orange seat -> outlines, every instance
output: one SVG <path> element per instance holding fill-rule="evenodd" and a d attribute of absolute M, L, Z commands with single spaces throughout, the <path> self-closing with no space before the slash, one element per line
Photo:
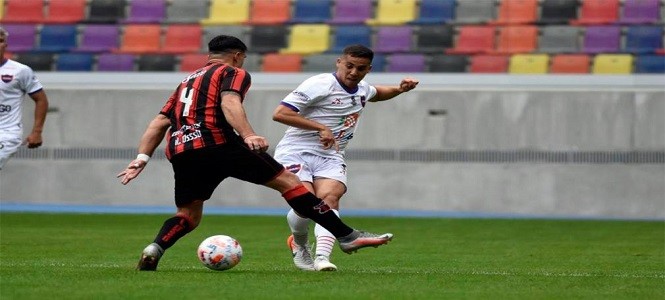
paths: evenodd
<path fill-rule="evenodd" d="M 302 55 L 298 54 L 286 54 L 270 53 L 264 55 L 261 70 L 263 72 L 302 72 Z"/>
<path fill-rule="evenodd" d="M 490 24 L 500 25 L 503 24 L 531 24 L 535 22 L 537 18 L 538 0 L 502 0 L 499 7 L 498 18 L 490 22 Z"/>
<path fill-rule="evenodd" d="M 161 26 L 154 24 L 130 24 L 125 26 L 124 32 L 118 52 L 139 54 L 144 53 L 155 53 L 160 52 L 161 34 Z"/>
<path fill-rule="evenodd" d="M 208 54 L 196 53 L 188 53 L 190 54 L 185 54 L 181 56 L 180 66 L 179 70 L 183 72 L 192 72 L 204 66 L 208 59 Z"/>
<path fill-rule="evenodd" d="M 77 23 L 85 18 L 85 11 L 87 3 L 86 0 L 49 0 L 49 6 L 48 13 L 44 21 L 46 23 L 61 23 L 65 24 L 70 23 Z"/>
<path fill-rule="evenodd" d="M 166 53 L 182 54 L 183 53 L 195 53 L 199 52 L 201 45 L 201 41 L 203 33 L 200 25 L 196 24 L 172 24 L 166 28 L 164 45 L 161 50 L 161 52 Z"/>
<path fill-rule="evenodd" d="M 290 18 L 291 3 L 290 0 L 253 0 L 251 6 L 249 19 L 247 23 L 253 25 L 260 25 L 283 24 L 287 22 Z"/>
<path fill-rule="evenodd" d="M 506 73 L 509 65 L 509 56 L 501 55 L 476 55 L 471 57 L 471 61 L 469 69 L 469 73 Z"/>
<path fill-rule="evenodd" d="M 589 73 L 590 59 L 588 55 L 582 54 L 561 54 L 553 56 L 550 68 L 550 73 L 559 74 L 574 74 L 578 73 L 580 74 Z"/>
<path fill-rule="evenodd" d="M 45 5 L 43 0 L 7 0 L 4 16 L 2 20 L 3 23 L 42 23 L 44 18 L 44 9 Z"/>
<path fill-rule="evenodd" d="M 580 15 L 579 19 L 569 22 L 574 25 L 592 25 L 607 24 L 616 22 L 618 19 L 620 7 L 620 0 L 586 0 L 582 2 L 582 6 L 580 10 Z"/>
<path fill-rule="evenodd" d="M 486 53 L 494 50 L 495 42 L 495 28 L 491 26 L 464 26 L 460 29 L 457 41 L 454 47 L 446 50 L 446 53 L 451 54 L 469 54 Z"/>
<path fill-rule="evenodd" d="M 503 27 L 499 29 L 499 36 L 496 49 L 493 53 L 502 54 L 509 54 L 533 52 L 537 47 L 538 30 L 537 26 L 527 25 L 522 26 L 513 26 Z"/>

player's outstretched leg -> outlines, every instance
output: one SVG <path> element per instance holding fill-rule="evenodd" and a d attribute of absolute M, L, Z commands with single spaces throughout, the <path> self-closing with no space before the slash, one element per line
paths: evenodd
<path fill-rule="evenodd" d="M 295 243 L 293 235 L 290 235 L 287 239 L 287 245 L 290 249 L 293 256 L 293 261 L 296 267 L 302 270 L 309 271 L 314 271 L 314 264 L 311 253 L 311 249 L 308 245 L 302 246 Z"/>
<path fill-rule="evenodd" d="M 137 270 L 144 271 L 155 271 L 157 267 L 159 261 L 164 252 L 164 251 L 160 246 L 155 243 L 152 243 L 146 247 L 143 251 L 141 257 L 137 266 Z"/>
<path fill-rule="evenodd" d="M 393 239 L 393 233 L 375 234 L 364 231 L 354 230 L 352 233 L 346 236 L 338 238 L 339 245 L 342 251 L 348 254 L 355 252 L 359 249 L 367 247 L 377 247 L 386 244 Z"/>

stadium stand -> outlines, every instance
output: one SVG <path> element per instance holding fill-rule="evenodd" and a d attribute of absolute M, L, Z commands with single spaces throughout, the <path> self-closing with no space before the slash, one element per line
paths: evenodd
<path fill-rule="evenodd" d="M 294 0 L 292 9 L 293 13 L 291 19 L 288 21 L 292 24 L 313 23 L 325 23 L 331 19 L 331 8 L 333 3 L 332 0 Z"/>
<path fill-rule="evenodd" d="M 411 51 L 412 37 L 412 26 L 380 26 L 376 34 L 376 38 L 374 41 L 373 48 L 374 52 L 381 53 L 403 53 Z"/>
<path fill-rule="evenodd" d="M 460 28 L 459 29 L 457 40 L 453 48 L 445 50 L 447 54 L 475 54 L 488 53 L 494 50 L 495 46 L 495 27 L 491 26 L 485 26 L 467 25 Z"/>
<path fill-rule="evenodd" d="M 559 54 L 553 56 L 551 60 L 550 68 L 549 72 L 555 74 L 584 74 L 589 73 L 590 57 L 584 54 Z"/>
<path fill-rule="evenodd" d="M 624 51 L 636 54 L 640 54 L 655 53 L 657 49 L 663 48 L 663 32 L 664 34 L 663 26 L 628 26 L 626 34 Z"/>
<path fill-rule="evenodd" d="M 387 56 L 386 60 L 385 72 L 426 72 L 425 56 L 421 54 L 414 54 L 410 53 L 408 54 L 392 54 Z"/>
<path fill-rule="evenodd" d="M 453 47 L 454 31 L 453 26 L 447 25 L 424 25 L 419 27 L 419 28 L 415 35 L 416 39 L 416 44 L 415 51 L 426 53 L 443 53 L 445 49 Z"/>
<path fill-rule="evenodd" d="M 635 73 L 665 73 L 665 56 L 659 55 L 640 55 L 636 57 Z"/>
<path fill-rule="evenodd" d="M 454 23 L 473 24 L 482 24 L 494 19 L 495 13 L 494 1 L 480 0 L 459 0 L 456 7 Z"/>
<path fill-rule="evenodd" d="M 503 55 L 475 55 L 471 57 L 469 69 L 469 73 L 506 73 L 508 69 L 509 61 L 509 56 Z"/>
<path fill-rule="evenodd" d="M 649 24 L 661 22 L 660 17 L 660 10 L 661 0 L 624 0 L 623 5 L 623 9 L 618 22 L 622 24 Z"/>
<path fill-rule="evenodd" d="M 304 57 L 303 67 L 302 71 L 307 72 L 317 72 L 315 73 L 324 72 L 333 72 L 336 67 L 336 61 L 340 54 L 316 54 Z"/>
<path fill-rule="evenodd" d="M 177 54 L 194 53 L 199 52 L 202 40 L 202 29 L 200 25 L 196 24 L 171 24 L 166 29 L 163 46 L 161 47 L 160 52 L 165 53 Z"/>
<path fill-rule="evenodd" d="M 419 0 L 418 18 L 408 23 L 421 25 L 428 24 L 443 24 L 454 20 L 454 16 L 456 4 L 456 0 Z"/>
<path fill-rule="evenodd" d="M 621 36 L 621 28 L 618 26 L 590 26 L 585 29 L 582 51 L 586 53 L 612 53 L 619 52 Z"/>
<path fill-rule="evenodd" d="M 52 52 L 68 52 L 71 50 L 76 48 L 77 44 L 77 25 L 44 25 L 40 31 L 39 40 L 39 44 L 35 51 Z"/>
<path fill-rule="evenodd" d="M 463 55 L 449 55 L 439 54 L 437 55 L 433 55 L 428 63 L 430 72 L 460 73 L 467 73 L 468 57 Z"/>
<path fill-rule="evenodd" d="M 250 0 L 211 0 L 211 3 L 209 7 L 209 17 L 200 21 L 201 24 L 206 25 L 238 24 L 243 24 L 247 22 L 249 18 L 249 8 Z"/>
<path fill-rule="evenodd" d="M 593 62 L 592 73 L 597 74 L 629 74 L 632 72 L 633 60 L 633 56 L 628 54 L 599 54 L 594 57 Z"/>
<path fill-rule="evenodd" d="M 94 62 L 94 55 L 89 53 L 62 53 L 57 56 L 56 63 L 55 71 L 74 71 L 85 72 L 92 71 Z"/>
<path fill-rule="evenodd" d="M 548 54 L 515 54 L 517 55 L 512 55 L 510 59 L 508 72 L 512 74 L 545 74 L 548 72 L 549 58 Z"/>
<path fill-rule="evenodd" d="M 138 71 L 164 72 L 171 72 L 175 70 L 176 62 L 176 58 L 174 55 L 164 54 L 143 54 L 145 55 L 140 55 L 137 61 Z"/>
<path fill-rule="evenodd" d="M 288 28 L 285 26 L 271 26 L 254 26 L 250 29 L 249 48 L 252 52 L 263 53 L 277 52 L 281 49 L 287 47 L 287 42 Z"/>
<path fill-rule="evenodd" d="M 540 27 L 540 33 L 538 45 L 538 52 L 545 53 L 574 53 L 579 52 L 579 44 L 580 30 L 578 26 L 555 25 L 549 25 Z"/>
<path fill-rule="evenodd" d="M 208 42 L 213 38 L 218 35 L 222 34 L 229 35 L 237 37 L 243 41 L 249 46 L 251 45 L 248 37 L 249 27 L 245 25 L 226 25 L 222 26 L 206 26 L 202 27 L 203 37 L 201 41 L 201 45 L 200 52 L 208 52 Z M 254 49 L 249 49 L 250 52 L 255 51 Z"/>
<path fill-rule="evenodd" d="M 326 24 L 297 24 L 292 26 L 288 39 L 287 47 L 280 50 L 280 53 L 296 53 L 305 55 L 310 54 L 322 53 L 328 50 L 330 46 L 330 26 Z"/>
<path fill-rule="evenodd" d="M 498 29 L 499 33 L 496 49 L 489 53 L 500 54 L 504 54 L 527 53 L 536 50 L 537 45 L 538 29 L 536 26 L 530 25 L 521 25 L 519 26 L 511 26 L 501 27 Z"/>
<path fill-rule="evenodd" d="M 281 25 L 287 23 L 291 16 L 291 8 L 289 0 L 264 0 L 256 1 L 256 0 L 251 3 L 249 19 L 248 18 L 247 24 L 254 25 Z"/>
<path fill-rule="evenodd" d="M 48 12 L 44 20 L 44 23 L 50 23 L 71 24 L 78 23 L 85 19 L 85 15 L 87 7 L 87 0 L 48 0 Z"/>
<path fill-rule="evenodd" d="M 16 54 L 15 57 L 17 61 L 29 66 L 35 71 L 51 71 L 54 63 L 54 54 L 50 53 L 25 52 L 25 53 Z"/>
<path fill-rule="evenodd" d="M 250 72 L 257 72 L 261 70 L 262 55 L 254 53 L 248 53 L 243 65 L 243 69 L 244 69 Z"/>
<path fill-rule="evenodd" d="M 619 0 L 584 0 L 581 7 L 579 19 L 570 21 L 572 25 L 594 25 L 611 24 L 618 20 L 620 5 Z"/>
<path fill-rule="evenodd" d="M 375 12 L 375 18 L 366 20 L 366 24 L 374 26 L 383 25 L 402 25 L 412 21 L 415 19 L 416 9 L 416 0 L 378 0 Z"/>
<path fill-rule="evenodd" d="M 119 46 L 119 42 L 118 38 L 120 31 L 119 26 L 112 24 L 89 24 L 84 27 L 81 34 L 80 42 L 77 48 L 72 50 L 76 52 L 111 52 L 117 50 Z"/>
<path fill-rule="evenodd" d="M 179 71 L 184 72 L 192 72 L 204 66 L 207 62 L 208 54 L 200 53 L 189 53 L 183 54 L 180 58 Z"/>
<path fill-rule="evenodd" d="M 572 20 L 576 20 L 578 16 L 578 0 L 543 0 L 541 7 L 541 15 L 538 21 L 539 24 L 568 24 Z"/>
<path fill-rule="evenodd" d="M 124 21 L 124 23 L 161 23 L 165 19 L 166 11 L 166 0 L 132 0 L 129 5 L 129 15 Z"/>
<path fill-rule="evenodd" d="M 88 10 L 89 10 L 87 19 L 84 20 L 89 23 L 117 23 L 125 18 L 125 1 L 109 0 L 90 0 L 88 6 Z"/>
<path fill-rule="evenodd" d="M 496 25 L 534 24 L 537 18 L 538 0 L 502 0 L 499 7 L 498 16 L 495 20 L 490 21 L 490 24 Z"/>
<path fill-rule="evenodd" d="M 5 3 L 4 0 L 0 0 L 0 20 L 2 20 L 4 16 L 5 7 Z"/>
<path fill-rule="evenodd" d="M 19 52 L 25 52 L 33 50 L 35 47 L 37 30 L 37 26 L 33 24 L 2 24 L 3 28 L 9 32 L 8 43 L 7 50 L 14 53 Z"/>
<path fill-rule="evenodd" d="M 288 54 L 270 53 L 264 55 L 262 65 L 261 72 L 273 72 L 290 73 L 301 72 L 303 59 L 302 55 L 298 54 Z"/>
<path fill-rule="evenodd" d="M 335 0 L 334 9 L 331 19 L 327 23 L 334 24 L 364 24 L 366 19 L 370 19 L 373 15 L 373 7 L 372 0 Z"/>
<path fill-rule="evenodd" d="M 125 53 L 139 54 L 144 53 L 156 53 L 160 51 L 161 43 L 161 26 L 156 24 L 129 24 L 124 27 L 124 31 L 118 52 Z"/>
<path fill-rule="evenodd" d="M 113 71 L 122 72 L 135 71 L 135 56 L 131 54 L 102 53 L 98 55 L 97 60 L 97 64 L 96 71 L 102 71 L 111 72 Z"/>
<path fill-rule="evenodd" d="M 45 4 L 43 0 L 7 0 L 6 7 L 6 15 L 2 18 L 3 23 L 42 23 L 44 19 Z"/>
<path fill-rule="evenodd" d="M 371 44 L 371 36 L 372 34 L 370 26 L 360 25 L 340 25 L 335 27 L 334 32 L 333 43 L 330 48 L 328 52 L 337 53 L 341 53 L 347 45 L 358 44 L 364 45 L 370 48 Z"/>
<path fill-rule="evenodd" d="M 185 1 L 172 1 L 167 5 L 166 16 L 166 23 L 199 23 L 203 19 L 207 18 L 209 9 L 208 4 L 208 0 L 189 0 Z"/>

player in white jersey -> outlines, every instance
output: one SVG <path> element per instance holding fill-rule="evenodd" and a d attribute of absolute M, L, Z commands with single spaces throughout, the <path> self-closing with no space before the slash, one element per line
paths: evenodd
<path fill-rule="evenodd" d="M 318 197 L 322 199 L 339 215 L 339 200 L 346 191 L 347 180 L 344 153 L 346 147 L 352 138 L 362 111 L 367 102 L 384 101 L 415 88 L 419 81 L 405 77 L 398 86 L 373 86 L 363 80 L 365 76 L 371 69 L 371 63 L 374 55 L 372 50 L 362 45 L 353 45 L 345 48 L 342 55 L 336 60 L 336 72 L 316 75 L 305 80 L 291 93 L 284 98 L 273 114 L 273 120 L 289 126 L 275 150 L 275 158 L 290 171 L 296 174 L 307 188 Z M 315 225 L 316 247 L 316 257 L 312 258 L 308 240 L 309 219 L 303 218 L 290 209 L 286 219 L 293 234 L 287 239 L 287 244 L 291 249 L 295 265 L 302 270 L 334 271 L 338 268 L 329 261 L 335 239 L 332 234 L 320 226 Z"/>
<path fill-rule="evenodd" d="M 22 144 L 27 144 L 28 148 L 36 148 L 42 145 L 42 132 L 48 108 L 48 100 L 41 84 L 33 73 L 32 69 L 27 66 L 4 57 L 7 46 L 8 33 L 4 28 L 0 27 L 0 139 L 0 170 L 11 156 L 15 153 Z M 34 122 L 32 130 L 24 142 L 22 141 L 23 133 L 21 118 L 22 116 L 22 101 L 25 94 L 28 94 L 35 102 Z"/>

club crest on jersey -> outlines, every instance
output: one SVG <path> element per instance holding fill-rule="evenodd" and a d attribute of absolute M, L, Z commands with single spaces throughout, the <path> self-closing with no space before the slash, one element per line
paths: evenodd
<path fill-rule="evenodd" d="M 9 74 L 4 74 L 0 76 L 1 80 L 6 83 L 8 83 L 12 81 L 14 76 Z"/>
<path fill-rule="evenodd" d="M 301 170 L 302 166 L 299 164 L 291 164 L 293 165 L 288 165 L 284 167 L 290 172 L 296 174 Z"/>
<path fill-rule="evenodd" d="M 320 203 L 315 206 L 314 205 L 314 210 L 318 210 L 319 215 L 320 214 L 323 214 L 329 211 L 330 209 L 330 208 L 325 202 L 321 201 Z"/>

